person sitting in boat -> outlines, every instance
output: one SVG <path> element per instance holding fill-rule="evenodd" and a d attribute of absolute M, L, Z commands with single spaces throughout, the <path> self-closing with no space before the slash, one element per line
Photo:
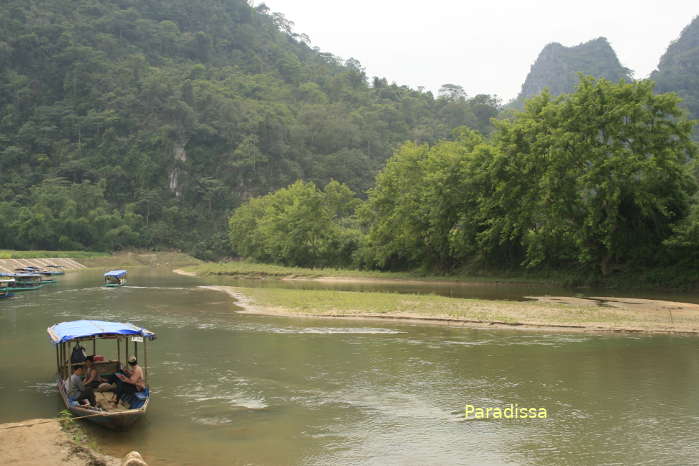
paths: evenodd
<path fill-rule="evenodd" d="M 90 406 L 95 406 L 96 402 L 94 393 L 91 387 L 86 387 L 82 379 L 85 371 L 84 366 L 80 365 L 73 368 L 73 373 L 70 378 L 69 381 L 68 395 L 70 399 L 77 401 L 79 403 L 86 404 L 82 402 L 87 402 Z"/>
<path fill-rule="evenodd" d="M 131 356 L 128 360 L 129 369 L 123 369 L 123 373 L 118 373 L 114 375 L 122 382 L 119 386 L 117 392 L 117 402 L 125 395 L 132 395 L 137 392 L 142 391 L 145 387 L 144 375 L 143 370 L 138 364 L 135 356 Z"/>
<path fill-rule="evenodd" d="M 94 364 L 94 355 L 86 356 L 85 365 L 85 379 L 83 383 L 88 387 L 92 389 L 96 389 L 98 387 L 103 383 L 108 381 L 99 376 L 97 369 Z"/>

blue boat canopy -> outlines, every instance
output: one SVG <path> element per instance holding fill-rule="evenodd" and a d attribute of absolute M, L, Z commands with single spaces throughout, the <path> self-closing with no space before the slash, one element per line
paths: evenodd
<path fill-rule="evenodd" d="M 40 274 L 32 273 L 2 273 L 0 276 L 5 277 L 11 277 L 15 278 L 20 277 L 18 278 L 37 277 L 41 277 L 41 275 Z"/>
<path fill-rule="evenodd" d="M 157 337 L 154 333 L 129 323 L 123 323 L 103 321 L 87 320 L 78 320 L 80 321 L 62 322 L 46 329 L 53 344 L 63 343 L 82 338 L 93 337 L 106 337 L 122 335 L 129 335 L 140 336 L 152 340 Z"/>
<path fill-rule="evenodd" d="M 111 277 L 122 278 L 127 275 L 127 271 L 125 270 L 114 270 L 106 273 L 103 275 L 106 277 L 110 276 Z"/>

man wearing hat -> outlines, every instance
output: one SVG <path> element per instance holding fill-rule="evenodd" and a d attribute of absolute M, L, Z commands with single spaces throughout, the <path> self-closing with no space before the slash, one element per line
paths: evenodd
<path fill-rule="evenodd" d="M 117 402 L 125 395 L 132 395 L 136 392 L 143 390 L 145 386 L 144 374 L 142 369 L 138 364 L 135 356 L 130 356 L 128 360 L 128 367 L 123 370 L 124 374 L 118 373 L 115 376 L 123 383 L 119 384 L 119 388 L 117 394 Z"/>

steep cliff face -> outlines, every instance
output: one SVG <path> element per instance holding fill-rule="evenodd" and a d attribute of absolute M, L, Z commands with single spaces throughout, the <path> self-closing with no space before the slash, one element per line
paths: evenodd
<path fill-rule="evenodd" d="M 679 38 L 670 44 L 666 52 L 661 58 L 657 70 L 652 73 L 651 78 L 656 81 L 656 92 L 675 92 L 684 99 L 684 105 L 689 111 L 693 119 L 699 119 L 699 15 L 683 30 Z M 699 140 L 699 128 L 694 133 Z"/>
<path fill-rule="evenodd" d="M 558 43 L 552 43 L 545 46 L 530 71 L 514 104 L 520 107 L 525 100 L 539 94 L 546 88 L 554 95 L 572 92 L 578 82 L 578 73 L 600 77 L 613 81 L 617 81 L 621 79 L 631 80 L 631 71 L 621 65 L 615 53 L 606 38 L 601 37 L 573 47 L 566 47 Z"/>

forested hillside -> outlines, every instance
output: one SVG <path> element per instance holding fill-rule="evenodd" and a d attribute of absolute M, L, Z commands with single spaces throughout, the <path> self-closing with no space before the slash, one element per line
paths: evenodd
<path fill-rule="evenodd" d="M 573 92 L 579 81 L 578 73 L 599 78 L 604 78 L 613 82 L 623 79 L 631 81 L 631 71 L 621 65 L 614 51 L 606 38 L 602 37 L 571 47 L 566 47 L 558 43 L 552 43 L 544 47 L 530 71 L 514 104 L 517 107 L 522 107 L 525 100 L 541 93 L 544 89 L 548 89 L 552 95 L 556 96 L 561 94 Z"/>
<path fill-rule="evenodd" d="M 657 82 L 657 92 L 676 92 L 683 100 L 683 104 L 689 111 L 691 117 L 699 120 L 699 15 L 683 30 L 678 40 L 671 43 L 666 52 L 661 58 L 657 69 L 650 77 Z M 695 129 L 695 139 L 699 139 L 699 129 Z"/>
<path fill-rule="evenodd" d="M 430 143 L 449 137 L 453 128 L 464 125 L 488 134 L 491 130 L 489 119 L 499 111 L 495 99 L 481 94 L 470 98 L 457 86 L 446 86 L 440 97 L 393 84 L 382 78 L 369 79 L 356 59 L 344 60 L 311 47 L 307 38 L 294 32 L 292 24 L 279 14 L 236 0 L 4 0 L 0 8 L 0 248 L 81 249 L 112 249 L 130 246 L 181 248 L 207 258 L 231 252 L 226 236 L 227 213 L 250 197 L 261 195 L 302 179 L 322 185 L 336 179 L 360 194 L 372 185 L 374 176 L 397 147 L 406 141 Z"/>
<path fill-rule="evenodd" d="M 524 269 L 567 270 L 602 278 L 624 271 L 638 278 L 641 270 L 650 272 L 661 283 L 696 281 L 699 261 L 699 208 L 695 161 L 698 146 L 691 141 L 692 123 L 685 118 L 675 94 L 654 94 L 652 80 L 620 84 L 585 76 L 574 93 L 555 97 L 546 92 L 527 101 L 523 111 L 499 122 L 489 139 L 465 127 L 455 131 L 454 138 L 434 145 L 409 143 L 402 146 L 381 171 L 366 201 L 359 204 L 343 186 L 329 185 L 322 191 L 313 186 L 298 184 L 247 203 L 236 210 L 230 221 L 231 241 L 246 257 L 292 265 L 347 265 L 388 270 L 422 269 L 451 272 L 466 267 L 484 267 L 502 271 L 520 271 Z"/>

